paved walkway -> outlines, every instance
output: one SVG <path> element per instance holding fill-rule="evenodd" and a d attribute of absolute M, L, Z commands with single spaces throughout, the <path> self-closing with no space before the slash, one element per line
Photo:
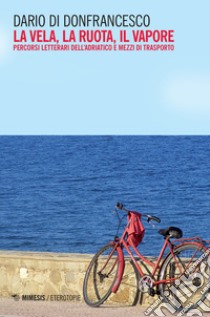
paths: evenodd
<path fill-rule="evenodd" d="M 119 317 L 128 317 L 129 315 L 133 317 L 139 317 L 144 316 L 142 308 L 140 306 L 132 307 L 108 307 L 104 306 L 99 308 L 93 308 L 89 307 L 85 304 L 81 303 L 60 302 L 56 301 L 57 302 L 23 301 L 16 301 L 13 299 L 0 299 L 0 317 L 49 317 L 113 317 Z"/>
<path fill-rule="evenodd" d="M 144 309 L 140 306 L 130 307 L 122 306 L 110 307 L 104 305 L 99 308 L 92 308 L 83 303 L 63 302 L 55 301 L 51 302 L 45 301 L 26 301 L 10 299 L 0 298 L 0 317 L 64 317 L 126 317 L 130 316 L 135 317 L 144 317 Z"/>
<path fill-rule="evenodd" d="M 0 317 L 120 317 L 145 317 L 144 313 L 145 309 L 140 306 L 129 307 L 123 306 L 109 307 L 104 305 L 99 308 L 92 308 L 83 303 L 63 302 L 56 301 L 52 302 L 44 301 L 26 301 L 10 299 L 0 298 Z M 172 316 L 172 315 L 167 313 L 167 316 Z M 206 314 L 205 316 L 210 316 L 210 314 Z"/>

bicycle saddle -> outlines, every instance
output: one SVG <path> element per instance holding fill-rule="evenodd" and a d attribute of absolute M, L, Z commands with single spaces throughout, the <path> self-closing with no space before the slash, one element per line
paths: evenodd
<path fill-rule="evenodd" d="M 176 227 L 169 227 L 165 229 L 160 229 L 159 232 L 159 234 L 163 235 L 165 237 L 169 237 L 178 239 L 182 237 L 183 235 L 182 230 Z"/>

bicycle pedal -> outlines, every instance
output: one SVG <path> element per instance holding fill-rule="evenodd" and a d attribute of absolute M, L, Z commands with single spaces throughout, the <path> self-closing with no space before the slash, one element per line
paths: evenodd
<path fill-rule="evenodd" d="M 148 290 L 148 294 L 153 297 L 156 295 L 156 291 L 152 288 L 149 288 Z"/>

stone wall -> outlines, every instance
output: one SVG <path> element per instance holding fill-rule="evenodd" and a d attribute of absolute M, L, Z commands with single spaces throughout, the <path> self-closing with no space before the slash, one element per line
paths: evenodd
<path fill-rule="evenodd" d="M 75 254 L 53 253 L 19 252 L 7 251 L 0 251 L 0 297 L 9 297 L 13 296 L 16 299 L 22 298 L 22 296 L 29 295 L 35 295 L 34 300 L 54 300 L 65 299 L 75 301 L 83 301 L 82 291 L 84 278 L 87 267 L 93 255 Z M 132 265 L 127 258 L 124 275 L 121 286 L 117 293 L 112 295 L 108 301 L 112 303 L 127 304 L 131 305 L 141 303 L 147 304 L 154 301 L 154 298 L 152 298 L 147 295 L 142 298 L 139 297 L 136 276 Z"/>

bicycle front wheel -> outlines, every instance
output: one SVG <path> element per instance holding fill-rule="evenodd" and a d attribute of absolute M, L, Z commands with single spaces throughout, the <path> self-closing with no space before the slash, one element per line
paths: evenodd
<path fill-rule="evenodd" d="M 195 243 L 187 243 L 176 248 L 173 255 L 169 254 L 165 259 L 160 270 L 159 280 L 169 281 L 159 285 L 159 289 L 161 294 L 167 303 L 176 311 L 182 311 L 185 313 L 196 308 L 200 309 L 202 295 L 209 287 L 209 281 L 210 273 L 208 260 L 209 252 L 202 246 Z"/>
<path fill-rule="evenodd" d="M 116 279 L 119 266 L 119 258 L 117 250 L 115 245 L 109 244 L 100 249 L 95 255 L 91 261 L 86 272 L 84 280 L 83 289 L 83 293 L 84 299 L 87 304 L 91 306 L 100 306 L 105 301 L 106 301 L 112 292 L 112 287 Z"/>

